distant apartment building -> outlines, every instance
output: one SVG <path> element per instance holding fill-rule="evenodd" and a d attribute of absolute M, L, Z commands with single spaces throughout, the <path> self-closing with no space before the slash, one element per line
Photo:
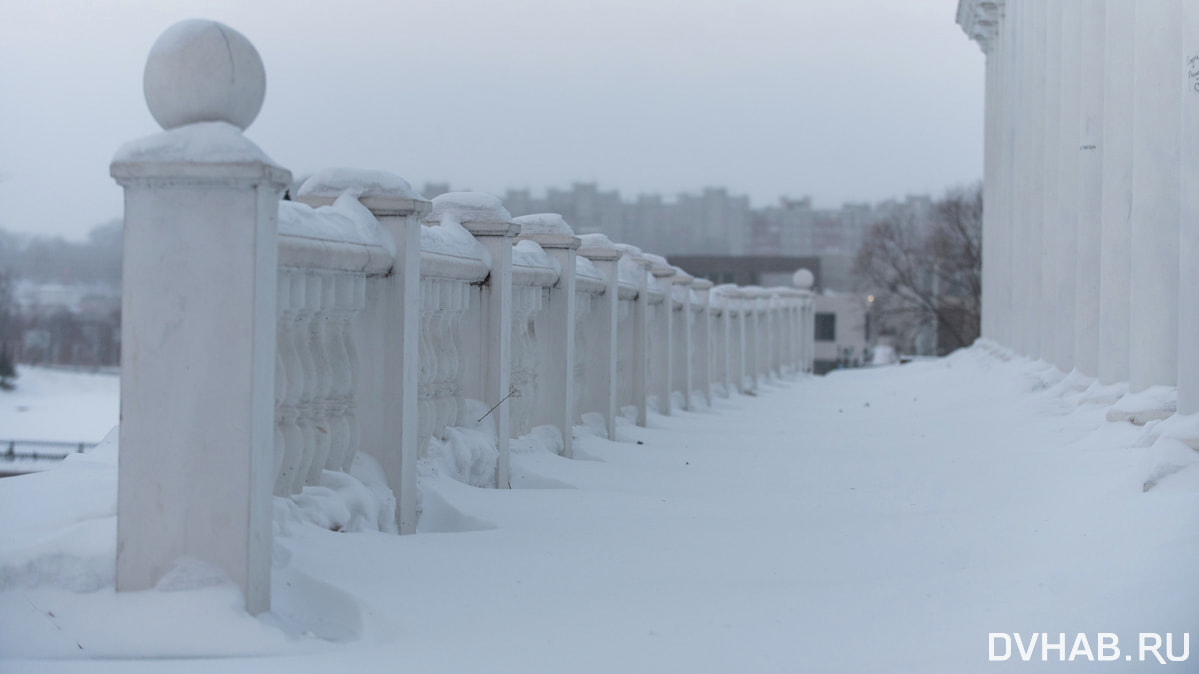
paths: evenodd
<path fill-rule="evenodd" d="M 872 226 L 883 219 L 907 218 L 919 224 L 931 221 L 933 200 L 927 196 L 914 196 L 877 203 L 847 203 L 838 209 L 815 209 L 811 197 L 781 198 L 777 204 L 752 209 L 748 196 L 731 194 L 725 188 L 707 188 L 698 194 L 681 193 L 671 200 L 657 194 L 644 194 L 626 201 L 617 190 L 602 191 L 596 183 L 575 183 L 568 189 L 551 188 L 542 196 L 535 196 L 529 189 L 510 189 L 503 195 L 505 206 L 514 216 L 543 212 L 561 213 L 577 233 L 604 233 L 612 239 L 675 258 L 763 257 L 820 259 L 822 270 L 819 287 L 844 292 L 854 291 L 853 259 Z M 423 194 L 430 198 L 451 190 L 446 183 L 426 183 Z M 742 273 L 730 267 L 717 277 Z"/>

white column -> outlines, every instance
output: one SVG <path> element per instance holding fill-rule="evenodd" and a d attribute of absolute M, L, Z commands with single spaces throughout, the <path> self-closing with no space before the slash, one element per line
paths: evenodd
<path fill-rule="evenodd" d="M 1180 183 L 1180 160 L 1182 87 L 1178 80 L 1185 66 L 1179 54 L 1181 9 L 1180 0 L 1137 0 L 1135 10 L 1133 156 L 1133 192 L 1131 218 L 1130 335 L 1129 384 L 1133 393 L 1155 385 L 1174 385 L 1177 379 Z"/>
<path fill-rule="evenodd" d="M 1044 51 L 1043 83 L 1044 89 L 1043 121 L 1044 139 L 1039 149 L 1043 164 L 1039 179 L 1043 189 L 1040 245 L 1034 254 L 1040 257 L 1041 283 L 1037 299 L 1040 308 L 1039 329 L 1041 358 L 1064 369 L 1056 349 L 1058 321 L 1061 308 L 1058 295 L 1060 288 L 1058 281 L 1061 257 L 1057 252 L 1060 244 L 1061 158 L 1062 51 L 1062 7 L 1064 0 L 1045 0 Z"/>
<path fill-rule="evenodd" d="M 215 22 L 194 20 L 172 25 L 151 49 L 144 76 L 145 95 L 152 114 L 166 131 L 122 146 L 111 165 L 111 174 L 125 189 L 122 319 L 121 452 L 118 475 L 116 587 L 118 591 L 149 590 L 184 557 L 198 558 L 221 569 L 242 590 L 249 613 L 269 611 L 272 544 L 272 503 L 275 385 L 278 205 L 292 174 L 273 163 L 240 132 L 257 116 L 265 90 L 265 75 L 258 54 L 242 34 Z M 220 147 L 220 153 L 197 153 L 192 148 Z M 228 72 L 238 77 L 214 78 L 212 71 Z"/>
<path fill-rule="evenodd" d="M 998 265 L 999 255 L 998 251 L 1001 225 L 999 220 L 1000 210 L 998 194 L 999 188 L 1000 144 L 999 139 L 1001 99 L 1002 93 L 1000 85 L 1000 58 L 998 54 L 997 40 L 993 39 L 986 48 L 984 142 L 984 193 L 982 265 L 981 333 L 987 339 L 997 340 L 997 327 L 1002 313 L 999 303 L 999 286 L 1002 281 Z"/>
<path fill-rule="evenodd" d="M 1061 0 L 1060 45 L 1059 168 L 1060 175 L 1058 188 L 1059 208 L 1056 220 L 1056 277 L 1057 289 L 1053 298 L 1056 320 L 1054 331 L 1054 362 L 1062 371 L 1069 372 L 1075 369 L 1075 320 L 1078 235 L 1078 216 L 1080 133 L 1080 77 L 1081 5 L 1084 0 Z"/>
<path fill-rule="evenodd" d="M 1009 0 L 1005 5 L 1000 34 L 1000 45 L 1002 60 L 1003 109 L 1001 126 L 1002 164 L 1000 168 L 1000 193 L 1001 215 L 1004 233 L 1000 242 L 998 266 L 1005 281 L 1000 287 L 1001 304 L 1004 308 L 1003 323 L 999 328 L 1003 344 L 1022 354 L 1024 309 L 1020 304 L 1019 290 L 1021 285 L 1019 261 L 1022 254 L 1023 233 L 1021 212 L 1016 206 L 1019 160 L 1016 131 L 1022 92 L 1020 80 L 1021 71 L 1016 40 L 1022 27 L 1020 23 L 1021 0 Z"/>
<path fill-rule="evenodd" d="M 1129 371 L 1131 227 L 1130 218 L 1132 207 L 1134 40 L 1135 0 L 1106 0 L 1104 54 L 1103 155 L 1101 231 L 1101 257 L 1098 379 L 1101 383 L 1109 384 L 1129 380 Z"/>
<path fill-rule="evenodd" d="M 1080 71 L 1078 174 L 1078 215 L 1077 219 L 1075 331 L 1075 366 L 1082 374 L 1097 378 L 1099 370 L 1099 352 L 1103 179 L 1106 145 L 1103 134 L 1104 102 L 1105 2 L 1083 1 L 1078 4 L 1081 10 L 1079 49 Z"/>
<path fill-rule="evenodd" d="M 615 440 L 615 422 L 618 411 L 617 392 L 617 381 L 619 284 L 617 262 L 623 254 L 617 248 L 581 248 L 576 252 L 592 261 L 605 278 L 605 294 L 594 301 L 599 305 L 593 308 L 593 313 L 597 318 L 595 333 L 587 335 L 594 345 L 590 352 L 602 361 L 588 373 L 588 384 L 596 393 L 590 400 L 599 402 L 595 408 L 601 411 L 605 418 L 608 439 Z M 596 377 L 592 377 L 590 372 L 596 372 Z"/>
<path fill-rule="evenodd" d="M 642 270 L 634 311 L 633 324 L 634 340 L 632 375 L 633 379 L 632 390 L 634 400 L 638 410 L 637 425 L 646 427 L 647 421 L 649 330 L 648 317 L 648 303 L 649 295 L 648 284 L 651 262 L 642 257 L 636 257 L 635 262 Z"/>
<path fill-rule="evenodd" d="M 1045 123 L 1046 25 L 1048 18 L 1048 6 L 1040 0 L 1020 0 L 1020 23 L 1017 34 L 1021 90 L 1015 134 L 1017 157 L 1016 173 L 1017 181 L 1013 201 L 1020 219 L 1017 241 L 1013 251 L 1016 279 L 1016 313 L 1021 316 L 1019 351 L 1032 358 L 1043 357 L 1042 344 L 1042 228 L 1045 191 Z"/>
<path fill-rule="evenodd" d="M 710 290 L 713 284 L 705 279 L 695 279 L 692 284 L 692 288 L 696 293 L 701 306 L 696 318 L 698 322 L 696 333 L 698 338 L 693 346 L 698 358 L 698 367 L 695 373 L 697 383 L 703 393 L 706 405 L 711 407 L 711 364 L 713 356 L 713 347 L 710 304 Z"/>
<path fill-rule="evenodd" d="M 573 458 L 572 428 L 574 424 L 575 370 L 576 251 L 581 243 L 566 222 L 558 214 L 541 214 L 513 218 L 522 228 L 519 240 L 533 240 L 557 262 L 560 272 L 558 282 L 550 289 L 542 313 L 548 334 L 537 334 L 537 340 L 544 340 L 548 367 L 540 368 L 540 399 L 532 414 L 532 425 L 551 425 L 561 429 L 563 437 L 563 457 Z"/>
<path fill-rule="evenodd" d="M 1180 263 L 1178 318 L 1178 412 L 1185 414 L 1199 413 L 1199 5 L 1188 1 L 1183 5 L 1182 34 L 1182 52 L 1184 71 L 1178 78 L 1182 93 L 1181 190 L 1182 194 L 1179 255 Z"/>
<path fill-rule="evenodd" d="M 656 343 L 657 347 L 651 350 L 652 357 L 659 362 L 654 363 L 653 371 L 655 381 L 650 384 L 659 397 L 660 412 L 666 416 L 670 416 L 672 406 L 671 397 L 673 370 L 674 333 L 673 326 L 673 278 L 676 272 L 673 268 L 655 263 L 650 271 L 662 286 L 664 297 L 660 306 L 658 324 L 654 329 L 657 333 L 650 335 L 651 342 Z"/>
<path fill-rule="evenodd" d="M 511 406 L 504 401 L 510 396 L 512 293 L 512 239 L 520 232 L 520 225 L 513 222 L 494 221 L 470 221 L 461 224 L 488 250 L 491 261 L 491 270 L 484 291 L 481 343 L 484 351 L 483 401 L 495 419 L 498 447 L 496 475 L 496 488 L 510 488 L 510 466 L 509 443 Z"/>

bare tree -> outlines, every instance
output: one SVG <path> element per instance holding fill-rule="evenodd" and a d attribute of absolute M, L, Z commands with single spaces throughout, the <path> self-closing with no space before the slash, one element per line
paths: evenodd
<path fill-rule="evenodd" d="M 880 334 L 892 334 L 904 346 L 914 344 L 917 333 L 933 329 L 937 353 L 945 353 L 973 342 L 979 335 L 981 284 L 981 235 L 982 187 L 977 185 L 950 190 L 944 198 L 935 203 L 930 220 L 922 223 L 909 213 L 876 223 L 864 239 L 855 262 L 855 270 L 863 286 L 874 295 L 873 314 L 880 323 Z"/>

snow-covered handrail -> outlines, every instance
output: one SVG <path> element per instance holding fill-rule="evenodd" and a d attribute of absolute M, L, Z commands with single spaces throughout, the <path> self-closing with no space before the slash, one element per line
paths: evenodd
<path fill-rule="evenodd" d="M 148 69 L 165 68 L 167 75 L 147 79 L 147 101 L 166 131 L 122 147 L 110 170 L 127 191 L 117 586 L 122 591 L 153 587 L 179 555 L 191 555 L 217 565 L 242 587 L 251 613 L 269 608 L 272 494 L 285 498 L 323 480 L 325 471 L 348 471 L 359 452 L 377 459 L 396 498 L 398 530 L 411 534 L 417 521 L 417 460 L 449 427 L 485 421 L 497 434 L 493 486 L 508 487 L 508 441 L 537 427 L 553 426 L 562 437 L 562 455 L 572 456 L 572 428 L 585 414 L 598 413 L 613 440 L 619 415 L 631 413 L 645 426 L 651 398 L 664 414 L 711 404 L 711 396 L 749 390 L 762 380 L 808 369 L 811 328 L 808 290 L 716 288 L 657 256 L 596 234 L 576 236 L 559 214 L 512 217 L 495 196 L 463 191 L 425 200 L 402 179 L 387 172 L 330 168 L 315 174 L 288 200 L 280 200 L 291 176 L 240 133 L 255 116 L 264 91 L 257 54 L 240 33 L 211 22 L 190 20 L 168 30 L 162 49 L 188 57 L 159 60 L 153 51 Z M 217 81 L 192 71 L 222 63 L 243 76 Z M 480 419 L 465 417 L 474 400 L 488 412 Z M 161 507 L 162 493 L 173 494 L 172 508 Z M 180 97 L 194 83 L 200 94 Z"/>

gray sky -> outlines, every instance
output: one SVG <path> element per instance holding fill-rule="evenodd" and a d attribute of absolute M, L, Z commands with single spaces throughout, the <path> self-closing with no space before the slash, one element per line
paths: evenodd
<path fill-rule="evenodd" d="M 331 165 L 383 169 L 398 173 L 419 189 L 428 180 L 502 194 L 509 186 L 542 191 L 588 180 L 631 197 L 644 192 L 675 193 L 719 185 L 750 196 L 755 207 L 808 193 L 821 207 L 941 190 L 982 178 L 983 56 L 954 23 L 957 0 L 452 0 L 226 1 L 18 0 L 6 4 L 0 41 L 0 229 L 82 237 L 92 226 L 121 214 L 121 191 L 108 176 L 108 163 L 121 142 L 159 131 L 144 104 L 141 81 L 146 54 L 159 34 L 177 20 L 200 17 L 222 21 L 248 36 L 263 57 L 268 79 L 266 103 L 247 135 L 276 161 L 300 175 Z"/>

